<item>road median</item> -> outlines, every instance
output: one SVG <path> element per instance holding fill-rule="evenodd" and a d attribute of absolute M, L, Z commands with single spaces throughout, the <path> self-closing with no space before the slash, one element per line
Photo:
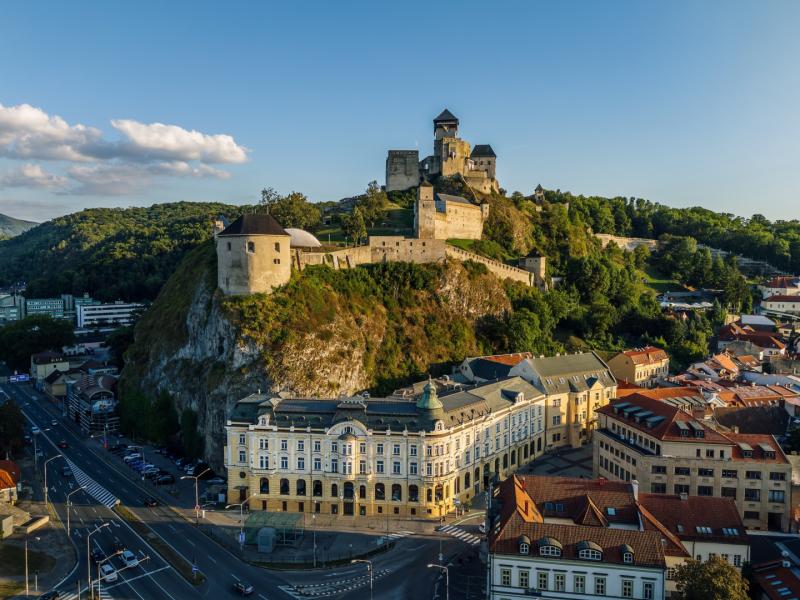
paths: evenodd
<path fill-rule="evenodd" d="M 161 557 L 192 585 L 199 586 L 205 582 L 206 578 L 202 572 L 194 572 L 192 563 L 186 559 L 152 530 L 149 526 L 126 507 L 118 504 L 113 510 L 140 536 L 152 547 L 156 550 Z"/>

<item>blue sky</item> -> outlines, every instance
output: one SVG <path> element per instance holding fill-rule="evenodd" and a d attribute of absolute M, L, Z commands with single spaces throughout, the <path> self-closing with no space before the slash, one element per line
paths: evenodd
<path fill-rule="evenodd" d="M 0 31 L 0 213 L 39 220 L 93 206 L 143 205 L 179 200 L 255 201 L 262 187 L 302 191 L 313 200 L 331 200 L 360 192 L 372 178 L 383 183 L 385 154 L 388 148 L 431 150 L 432 118 L 446 106 L 461 119 L 461 136 L 473 143 L 491 143 L 498 155 L 498 177 L 503 188 L 530 193 L 537 184 L 584 194 L 639 196 L 674 206 L 696 205 L 744 215 L 760 212 L 771 218 L 800 218 L 800 35 L 800 3 L 776 0 L 768 2 L 380 2 L 258 3 L 254 2 L 4 3 Z"/>

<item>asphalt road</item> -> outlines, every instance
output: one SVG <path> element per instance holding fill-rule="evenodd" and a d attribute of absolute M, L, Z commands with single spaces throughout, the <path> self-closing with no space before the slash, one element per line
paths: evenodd
<path fill-rule="evenodd" d="M 80 561 L 75 571 L 57 589 L 76 595 L 78 579 L 83 589 L 82 598 L 86 598 L 86 534 L 102 523 L 111 524 L 91 536 L 91 542 L 110 554 L 116 542 L 135 552 L 142 560 L 140 566 L 119 571 L 120 580 L 101 587 L 102 597 L 134 600 L 237 597 L 231 586 L 238 580 L 252 584 L 256 591 L 252 597 L 262 600 L 315 598 L 360 599 L 369 597 L 369 579 L 366 565 L 358 564 L 330 570 L 304 571 L 273 571 L 251 566 L 212 541 L 169 507 L 146 508 L 141 501 L 151 493 L 118 458 L 87 443 L 75 424 L 61 418 L 56 408 L 27 385 L 7 384 L 0 386 L 19 404 L 30 421 L 42 429 L 36 444 L 46 453 L 38 467 L 41 471 L 43 460 L 61 453 L 66 458 L 57 458 L 47 463 L 49 495 L 62 521 L 66 523 L 66 494 L 78 488 L 75 476 L 88 487 L 71 495 L 70 535 L 80 550 Z M 474 549 L 462 540 L 446 535 L 436 537 L 415 535 L 401 539 L 390 553 L 376 556 L 373 562 L 373 598 L 395 600 L 410 598 L 444 598 L 444 587 L 440 572 L 426 567 L 430 563 L 437 563 L 441 552 L 446 563 Z M 114 497 L 146 523 L 154 533 L 190 562 L 194 562 L 207 579 L 203 585 L 194 587 L 160 557 L 157 552 L 106 505 L 112 503 Z M 60 471 L 68 462 L 76 467 L 73 477 L 64 478 Z M 61 440 L 68 442 L 65 450 L 55 446 Z M 118 556 L 109 561 L 122 568 Z M 59 425 L 50 424 L 55 417 Z"/>

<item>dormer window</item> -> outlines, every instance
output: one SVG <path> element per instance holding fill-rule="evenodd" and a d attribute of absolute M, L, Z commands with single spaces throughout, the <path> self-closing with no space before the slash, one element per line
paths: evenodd
<path fill-rule="evenodd" d="M 623 562 L 626 564 L 632 564 L 633 562 L 633 554 L 629 552 L 625 552 L 624 554 L 623 552 Z"/>
<path fill-rule="evenodd" d="M 529 553 L 530 548 L 529 544 L 522 542 L 519 546 L 519 553 L 523 555 L 528 555 Z"/>
<path fill-rule="evenodd" d="M 561 557 L 562 553 L 562 544 L 557 539 L 550 537 L 544 537 L 537 541 L 540 556 L 551 557 Z"/>
<path fill-rule="evenodd" d="M 577 544 L 578 556 L 581 559 L 588 560 L 601 561 L 603 557 L 602 548 L 597 544 L 590 541 L 583 541 Z"/>

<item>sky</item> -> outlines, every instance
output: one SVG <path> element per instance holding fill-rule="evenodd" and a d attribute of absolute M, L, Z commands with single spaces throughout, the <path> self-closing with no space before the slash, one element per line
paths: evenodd
<path fill-rule="evenodd" d="M 334 200 L 361 192 L 372 179 L 384 184 L 386 150 L 419 148 L 421 157 L 432 152 L 432 119 L 446 107 L 461 119 L 460 135 L 473 144 L 490 143 L 498 156 L 498 178 L 503 189 L 530 194 L 536 185 L 590 195 L 642 197 L 671 206 L 698 206 L 748 216 L 758 212 L 772 219 L 800 219 L 800 1 L 689 1 L 405 2 L 6 2 L 0 20 L 0 214 L 39 221 L 90 207 L 144 205 L 178 200 L 253 203 L 264 187 L 305 193 L 312 201 Z"/>

